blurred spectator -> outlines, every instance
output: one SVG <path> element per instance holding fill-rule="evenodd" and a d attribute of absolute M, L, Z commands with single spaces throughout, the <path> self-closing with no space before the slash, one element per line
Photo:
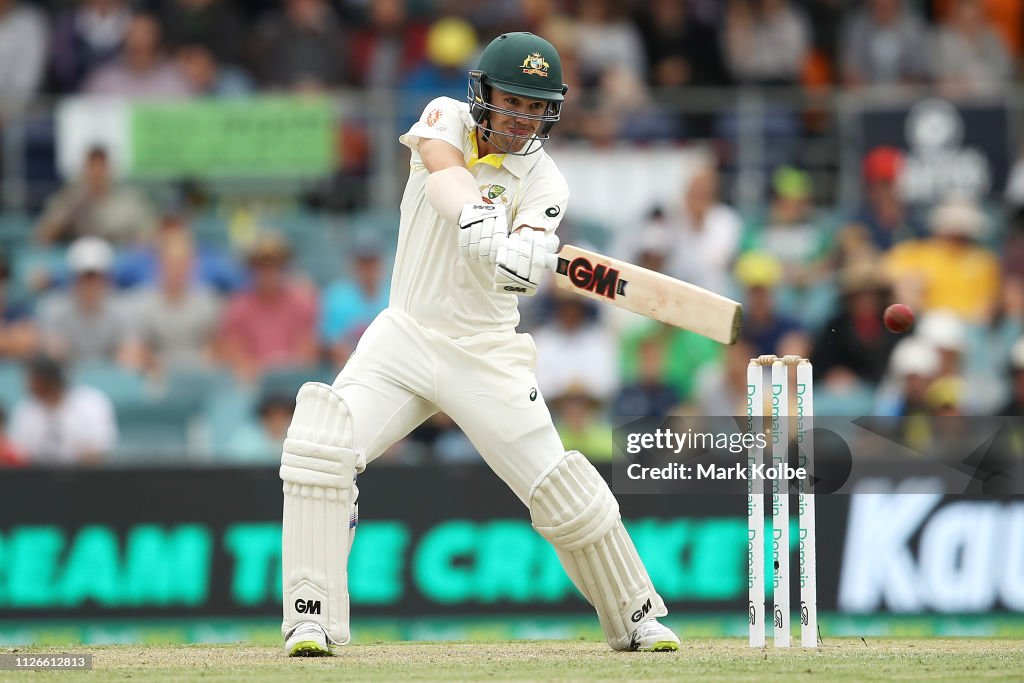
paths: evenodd
<path fill-rule="evenodd" d="M 344 84 L 349 76 L 348 37 L 331 6 L 324 0 L 282 0 L 283 12 L 274 13 L 264 18 L 257 27 L 255 41 L 252 47 L 253 70 L 262 85 L 275 89 L 318 92 Z"/>
<path fill-rule="evenodd" d="M 845 83 L 849 86 L 912 83 L 924 81 L 928 75 L 927 38 L 924 25 L 903 0 L 869 0 L 848 19 L 843 30 L 842 66 Z"/>
<path fill-rule="evenodd" d="M 661 381 L 675 393 L 677 402 L 689 399 L 693 394 L 697 375 L 704 366 L 719 364 L 722 354 L 722 346 L 700 335 L 651 320 L 643 320 L 634 326 L 626 329 L 622 335 L 619 346 L 620 376 L 623 382 L 632 385 L 645 382 L 645 374 L 653 371 L 652 365 L 656 360 L 660 362 L 657 373 Z"/>
<path fill-rule="evenodd" d="M 990 28 L 998 34 L 1013 59 L 1018 59 L 1024 52 L 1024 4 L 1017 0 L 980 0 L 979 9 L 984 19 Z M 946 21 L 956 11 L 959 0 L 932 0 L 934 18 L 939 22 Z"/>
<path fill-rule="evenodd" d="M 212 358 L 212 343 L 216 332 L 220 305 L 215 295 L 193 277 L 197 266 L 193 243 L 188 233 L 176 233 L 158 242 L 159 271 L 157 283 L 140 291 L 133 302 L 139 357 L 138 365 L 150 372 L 158 375 L 168 368 L 195 368 L 208 366 Z"/>
<path fill-rule="evenodd" d="M 180 210 L 169 210 L 161 219 L 154 239 L 131 248 L 121 254 L 115 263 L 114 276 L 116 284 L 123 288 L 154 284 L 159 278 L 161 267 L 159 261 L 160 245 L 165 241 L 185 240 L 190 244 L 195 263 L 190 272 L 194 283 L 214 290 L 220 293 L 228 293 L 238 289 L 245 283 L 245 274 L 240 265 L 229 252 L 211 245 L 198 242 L 187 215 Z"/>
<path fill-rule="evenodd" d="M 599 74 L 594 95 L 589 105 L 585 107 L 579 121 L 581 131 L 593 146 L 604 146 L 623 141 L 646 142 L 680 138 L 679 119 L 655 102 L 642 79 L 626 68 L 608 68 Z"/>
<path fill-rule="evenodd" d="M 956 0 L 948 18 L 936 32 L 933 39 L 933 73 L 938 84 L 946 96 L 983 95 L 997 95 L 1010 80 L 1012 65 L 1009 53 L 1002 40 L 987 23 L 979 0 Z"/>
<path fill-rule="evenodd" d="M 901 417 L 928 414 L 929 410 L 926 395 L 928 387 L 939 374 L 940 362 L 938 352 L 932 344 L 916 335 L 902 340 L 896 346 L 891 354 L 887 378 L 878 391 L 875 414 L 881 416 Z"/>
<path fill-rule="evenodd" d="M 647 82 L 654 90 L 653 96 L 670 109 L 677 101 L 660 89 L 678 89 L 686 87 L 716 87 L 728 85 L 730 79 L 720 48 L 717 27 L 702 21 L 690 11 L 693 3 L 683 0 L 655 0 L 642 5 L 637 20 L 648 66 Z M 712 114 L 700 112 L 679 113 L 678 127 L 689 137 L 706 138 L 712 135 Z"/>
<path fill-rule="evenodd" d="M 98 236 L 119 245 L 139 243 L 149 239 L 155 226 L 156 216 L 150 203 L 138 192 L 130 188 L 117 185 L 113 180 L 106 148 L 93 147 L 86 154 L 81 178 L 67 185 L 50 198 L 36 228 L 36 238 L 41 244 L 66 243 L 83 236 Z"/>
<path fill-rule="evenodd" d="M 38 318 L 44 346 L 49 354 L 68 364 L 99 362 L 119 362 L 129 367 L 133 366 L 129 345 L 132 329 L 129 313 L 122 302 L 114 300 L 111 293 L 110 271 L 114 260 L 114 253 L 109 244 L 98 237 L 83 237 L 73 243 L 67 251 L 67 262 L 73 281 L 69 292 L 56 292 L 41 303 Z"/>
<path fill-rule="evenodd" d="M 10 440 L 30 464 L 77 464 L 97 462 L 112 451 L 118 438 L 118 433 L 114 409 L 108 398 L 98 390 L 85 386 L 68 386 L 63 368 L 57 360 L 46 356 L 38 356 L 29 362 L 27 371 L 28 395 L 13 409 L 10 426 Z"/>
<path fill-rule="evenodd" d="M 31 317 L 31 310 L 28 305 L 14 298 L 11 288 L 11 276 L 10 265 L 5 255 L 0 252 L 0 360 L 24 358 L 38 348 L 38 332 L 35 324 Z"/>
<path fill-rule="evenodd" d="M 750 345 L 753 357 L 767 354 L 784 355 L 791 353 L 798 355 L 808 355 L 795 350 L 801 347 L 808 346 L 805 333 L 797 320 L 777 311 L 775 301 L 775 290 L 782 280 L 783 274 L 782 264 L 770 254 L 759 252 L 749 252 L 738 259 L 735 269 L 735 278 L 745 289 L 744 302 L 744 321 L 741 336 Z"/>
<path fill-rule="evenodd" d="M 630 81 L 646 82 L 646 68 L 643 45 L 639 31 L 626 17 L 626 7 L 615 0 L 590 0 L 576 5 L 577 24 L 576 28 L 577 38 L 576 46 L 583 78 L 588 85 L 598 82 L 604 73 L 614 70 L 624 70 L 628 75 Z"/>
<path fill-rule="evenodd" d="M 964 415 L 963 407 L 965 388 L 964 380 L 959 377 L 940 377 L 931 383 L 925 393 L 925 402 L 930 415 L 938 417 Z M 942 423 L 939 423 L 936 436 L 941 436 Z"/>
<path fill-rule="evenodd" d="M 946 310 L 933 310 L 922 317 L 917 324 L 915 335 L 930 344 L 937 352 L 939 361 L 936 375 L 940 377 L 959 377 L 963 372 L 965 355 L 968 350 L 968 331 L 966 325 L 954 312 Z"/>
<path fill-rule="evenodd" d="M 773 198 L 767 216 L 761 225 L 754 224 L 746 237 L 746 247 L 765 252 L 776 258 L 783 268 L 783 283 L 792 288 L 805 288 L 812 285 L 827 273 L 827 257 L 832 246 L 830 231 L 822 224 L 811 200 L 812 192 L 810 173 L 786 165 L 776 170 L 772 177 Z"/>
<path fill-rule="evenodd" d="M 1024 338 L 1020 338 L 1014 345 L 1011 351 L 1010 360 L 1008 369 L 1011 386 L 1011 395 L 1006 404 L 998 411 L 998 415 L 1024 417 Z"/>
<path fill-rule="evenodd" d="M 401 112 L 406 127 L 411 127 L 429 101 L 438 96 L 447 96 L 463 101 L 467 95 L 467 63 L 472 59 L 478 48 L 476 34 L 473 28 L 461 18 L 442 18 L 431 25 L 426 36 L 426 59 L 409 72 L 400 82 L 401 98 L 400 102 Z"/>
<path fill-rule="evenodd" d="M 376 316 L 388 306 L 390 288 L 383 271 L 381 248 L 375 240 L 365 237 L 358 240 L 351 254 L 352 265 L 350 277 L 342 278 L 330 284 L 322 294 L 321 303 L 320 338 L 327 351 L 332 366 L 339 368 L 344 365 L 362 334 Z"/>
<path fill-rule="evenodd" d="M 415 429 L 408 438 L 415 448 L 402 448 L 395 451 L 393 457 L 402 464 L 413 464 L 430 461 L 431 455 L 436 461 L 444 463 L 456 463 L 479 462 L 480 456 L 476 449 L 462 431 L 448 415 L 438 411 Z"/>
<path fill-rule="evenodd" d="M 637 20 L 648 66 L 648 83 L 654 88 L 677 88 L 685 86 L 720 86 L 729 83 L 729 76 L 723 62 L 715 28 L 700 21 L 690 13 L 689 3 L 684 0 L 654 0 L 642 6 Z"/>
<path fill-rule="evenodd" d="M 613 455 L 613 431 L 610 423 L 604 414 L 602 401 L 585 387 L 574 383 L 550 401 L 553 420 L 566 451 L 575 450 L 585 454 L 588 459 L 597 462 L 610 462 Z"/>
<path fill-rule="evenodd" d="M 51 71 L 54 84 L 60 93 L 76 93 L 87 76 L 101 66 L 113 60 L 120 51 L 131 17 L 129 3 L 124 0 L 77 0 L 74 7 L 61 12 L 56 16 L 51 45 Z"/>
<path fill-rule="evenodd" d="M 229 299 L 215 345 L 217 357 L 229 366 L 241 381 L 252 381 L 266 370 L 275 367 L 305 367 L 317 365 L 318 357 L 316 328 L 317 312 L 316 292 L 306 283 L 288 273 L 292 252 L 282 235 L 269 232 L 258 236 L 247 252 L 247 260 L 252 279 L 251 289 L 235 294 Z"/>
<path fill-rule="evenodd" d="M 19 110 L 29 103 L 39 90 L 46 65 L 47 41 L 47 27 L 44 17 L 35 7 L 13 0 L 0 0 L 0 129 L 6 113 Z"/>
<path fill-rule="evenodd" d="M 866 155 L 863 163 L 864 201 L 844 229 L 847 234 L 858 233 L 863 243 L 880 252 L 886 251 L 896 243 L 919 235 L 899 192 L 899 179 L 903 164 L 902 154 L 897 148 L 881 146 L 873 149 Z"/>
<path fill-rule="evenodd" d="M 214 53 L 204 45 L 196 43 L 179 45 L 175 53 L 177 68 L 187 83 L 189 91 L 197 95 L 216 97 L 237 97 L 250 94 L 253 89 L 253 84 L 246 73 L 236 66 L 219 62 Z"/>
<path fill-rule="evenodd" d="M 405 0 L 370 0 L 368 10 L 368 24 L 353 36 L 351 57 L 354 80 L 358 86 L 366 88 L 394 88 L 424 61 L 427 39 L 427 28 L 421 21 L 411 18 Z M 458 66 L 465 64 L 464 57 Z"/>
<path fill-rule="evenodd" d="M 725 348 L 723 363 L 703 365 L 695 379 L 695 387 L 688 405 L 692 414 L 711 416 L 741 416 L 746 414 L 747 380 L 748 361 L 756 355 L 750 345 L 741 338 L 734 344 Z"/>
<path fill-rule="evenodd" d="M 1005 312 L 999 323 L 991 327 L 967 323 L 951 310 L 933 310 L 920 317 L 915 329 L 915 335 L 931 344 L 937 351 L 939 359 L 938 376 L 972 380 L 961 388 L 956 408 L 970 415 L 993 414 L 1006 399 L 1005 366 L 1010 358 L 1013 342 L 1024 333 L 1024 295 L 1019 291 L 1011 293 L 1012 288 L 1008 288 Z"/>
<path fill-rule="evenodd" d="M 830 290 L 824 287 L 829 278 L 831 262 L 835 254 L 834 229 L 823 221 L 829 216 L 816 210 L 811 201 L 811 175 L 805 171 L 784 165 L 772 175 L 772 201 L 766 216 L 760 220 L 756 218 L 750 223 L 744 239 L 744 250 L 754 249 L 771 256 L 782 266 L 782 279 L 773 295 L 779 310 L 799 316 L 804 325 L 815 328 L 823 322 L 833 302 Z"/>
<path fill-rule="evenodd" d="M 562 40 L 569 44 L 567 52 L 570 74 L 578 71 L 581 86 L 596 89 L 587 100 L 580 103 L 574 122 L 583 136 L 594 146 L 610 145 L 622 140 L 647 141 L 679 138 L 679 119 L 665 111 L 654 101 L 647 88 L 647 73 L 641 34 L 633 22 L 628 20 L 625 6 L 612 0 L 596 0 L 576 5 L 578 20 L 574 25 L 561 28 Z M 570 79 L 570 97 L 576 97 L 573 83 Z"/>
<path fill-rule="evenodd" d="M 887 254 L 885 262 L 894 286 L 896 300 L 906 303 L 913 308 L 925 311 L 938 308 L 950 309 L 968 321 L 987 324 L 996 312 L 1000 294 L 1001 271 L 999 261 L 994 254 L 977 244 L 985 232 L 986 217 L 972 200 L 951 195 L 934 210 L 931 220 L 933 237 L 899 244 Z"/>
<path fill-rule="evenodd" d="M 792 6 L 788 0 L 731 0 L 726 20 L 725 33 L 725 53 L 734 79 L 743 83 L 767 85 L 792 85 L 798 82 L 809 47 L 809 33 L 804 19 Z"/>
<path fill-rule="evenodd" d="M 730 286 L 729 271 L 738 253 L 742 232 L 741 220 L 737 212 L 719 199 L 720 185 L 717 169 L 709 164 L 696 169 L 690 177 L 679 207 L 667 215 L 663 223 L 670 236 L 669 260 L 667 266 L 667 274 L 722 294 L 728 294 Z"/>
<path fill-rule="evenodd" d="M 525 30 L 547 37 L 562 55 L 561 46 L 552 38 L 557 38 L 557 24 L 563 24 L 573 21 L 565 14 L 566 4 L 560 0 L 518 0 L 516 9 L 518 16 L 508 17 L 505 31 L 512 31 Z M 511 6 L 509 2 L 499 2 L 498 5 Z"/>
<path fill-rule="evenodd" d="M 841 299 L 839 312 L 829 321 L 813 346 L 812 358 L 816 375 L 826 382 L 837 386 L 859 381 L 872 385 L 880 382 L 888 365 L 889 356 L 897 339 L 896 335 L 886 329 L 883 323 L 883 313 L 890 300 L 889 286 L 879 265 L 866 262 L 848 267 L 840 274 Z"/>
<path fill-rule="evenodd" d="M 161 38 L 161 28 L 155 16 L 148 14 L 137 14 L 132 17 L 125 33 L 123 50 L 116 60 L 99 68 L 89 75 L 83 89 L 86 94 L 116 96 L 130 98 L 155 97 L 181 97 L 191 94 L 190 86 L 176 64 L 165 56 Z"/>
<path fill-rule="evenodd" d="M 222 455 L 228 460 L 238 462 L 275 462 L 280 460 L 284 440 L 295 409 L 295 399 L 291 396 L 280 394 L 269 394 L 261 398 L 257 407 L 258 421 L 251 421 L 238 428 L 226 444 Z"/>
<path fill-rule="evenodd" d="M 17 467 L 26 464 L 25 460 L 18 450 L 11 441 L 7 433 L 7 415 L 4 407 L 0 404 L 0 468 L 7 467 Z"/>
<path fill-rule="evenodd" d="M 239 11 L 230 0 L 168 0 L 162 3 L 160 18 L 166 41 L 174 49 L 185 45 L 202 46 L 214 57 L 214 61 L 234 65 L 241 64 L 244 32 Z"/>
<path fill-rule="evenodd" d="M 617 388 L 618 378 L 615 362 L 616 338 L 597 322 L 596 306 L 581 297 L 556 290 L 553 294 L 554 311 L 549 321 L 533 333 L 538 356 L 535 372 L 541 391 L 547 396 L 557 396 L 565 392 L 571 385 L 579 385 L 592 395 L 603 401 L 609 399 Z"/>
<path fill-rule="evenodd" d="M 617 416 L 642 417 L 662 417 L 668 415 L 679 402 L 679 395 L 675 388 L 666 382 L 664 372 L 666 350 L 654 338 L 644 338 L 638 345 L 637 376 L 635 380 L 624 385 L 616 397 L 613 404 L 612 413 Z"/>

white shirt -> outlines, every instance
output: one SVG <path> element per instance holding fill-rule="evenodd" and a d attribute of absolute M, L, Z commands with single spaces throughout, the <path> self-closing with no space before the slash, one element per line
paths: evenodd
<path fill-rule="evenodd" d="M 610 400 L 618 387 L 617 341 L 614 335 L 598 324 L 586 324 L 574 331 L 569 331 L 555 323 L 550 323 L 532 333 L 539 354 L 535 372 L 540 389 L 549 400 L 555 399 L 573 387 L 582 387 L 588 394 L 605 401 Z"/>
<path fill-rule="evenodd" d="M 9 434 L 12 443 L 30 462 L 38 464 L 73 464 L 85 453 L 109 453 L 116 443 L 118 434 L 114 409 L 108 398 L 101 392 L 91 387 L 78 386 L 68 388 L 62 401 L 55 407 L 49 407 L 30 396 L 17 404 L 11 416 Z"/>
<path fill-rule="evenodd" d="M 652 226 L 648 230 L 666 230 L 670 235 L 673 246 L 666 265 L 667 274 L 718 293 L 728 295 L 731 289 L 729 276 L 733 261 L 737 255 L 742 235 L 741 219 L 734 209 L 724 204 L 716 204 L 707 210 L 702 224 L 696 225 L 688 211 L 668 218 L 664 227 Z"/>
<path fill-rule="evenodd" d="M 568 186 L 558 169 L 544 150 L 526 156 L 508 155 L 488 155 L 479 160 L 475 132 L 476 126 L 469 112 L 469 105 L 443 96 L 429 103 L 418 121 L 399 141 L 412 149 L 411 172 L 402 200 L 399 239 L 391 286 L 390 306 L 407 314 L 423 325 L 454 338 L 485 332 L 513 331 L 519 321 L 517 295 L 492 291 L 495 267 L 483 261 L 469 262 L 460 254 L 458 246 L 458 226 L 442 219 L 425 197 L 425 184 L 429 175 L 417 151 L 421 139 L 442 139 L 463 152 L 467 165 L 479 184 L 482 197 L 506 204 L 511 227 L 526 225 L 552 234 L 560 222 L 568 203 Z"/>

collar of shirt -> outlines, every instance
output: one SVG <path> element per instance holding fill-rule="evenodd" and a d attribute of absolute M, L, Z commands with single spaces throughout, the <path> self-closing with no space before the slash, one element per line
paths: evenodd
<path fill-rule="evenodd" d="M 471 146 L 471 156 L 467 166 L 471 168 L 477 164 L 482 163 L 498 168 L 502 166 L 516 177 L 521 178 L 525 176 L 539 160 L 542 150 L 528 155 L 496 154 L 489 154 L 480 159 L 479 151 L 475 128 L 471 128 L 468 132 Z"/>

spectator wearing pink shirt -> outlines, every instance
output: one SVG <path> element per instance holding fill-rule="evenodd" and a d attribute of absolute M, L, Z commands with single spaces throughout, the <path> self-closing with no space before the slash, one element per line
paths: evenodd
<path fill-rule="evenodd" d="M 252 284 L 248 290 L 237 293 L 229 299 L 216 345 L 216 352 L 219 359 L 230 367 L 240 381 L 249 382 L 256 379 L 266 370 L 274 368 L 312 366 L 318 362 L 316 292 L 311 286 L 290 275 L 287 269 L 291 259 L 291 249 L 283 237 L 275 233 L 267 233 L 258 237 L 246 254 Z"/>
<path fill-rule="evenodd" d="M 93 72 L 87 79 L 84 89 L 86 94 L 128 97 L 149 97 L 164 98 L 185 97 L 192 94 L 192 89 L 178 65 L 166 57 L 161 40 L 161 26 L 154 15 L 141 13 L 133 16 L 126 28 L 123 51 L 119 58 Z"/>

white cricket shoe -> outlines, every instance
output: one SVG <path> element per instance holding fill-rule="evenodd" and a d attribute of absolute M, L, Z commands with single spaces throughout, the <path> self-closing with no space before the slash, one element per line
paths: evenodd
<path fill-rule="evenodd" d="M 631 633 L 629 645 L 627 649 L 631 651 L 679 651 L 680 641 L 673 631 L 652 618 L 643 622 Z"/>
<path fill-rule="evenodd" d="M 305 657 L 332 656 L 327 635 L 324 629 L 316 622 L 306 621 L 298 624 L 289 634 L 285 643 L 285 648 L 289 657 Z"/>

